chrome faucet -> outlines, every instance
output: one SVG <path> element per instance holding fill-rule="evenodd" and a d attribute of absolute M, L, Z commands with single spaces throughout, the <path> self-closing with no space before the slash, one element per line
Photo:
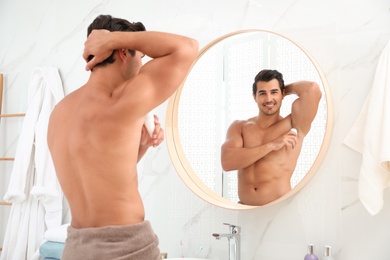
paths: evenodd
<path fill-rule="evenodd" d="M 240 260 L 240 234 L 241 228 L 238 226 L 226 223 L 222 223 L 229 226 L 229 233 L 225 234 L 213 233 L 212 236 L 219 240 L 220 238 L 225 237 L 228 239 L 229 247 L 229 260 Z"/>

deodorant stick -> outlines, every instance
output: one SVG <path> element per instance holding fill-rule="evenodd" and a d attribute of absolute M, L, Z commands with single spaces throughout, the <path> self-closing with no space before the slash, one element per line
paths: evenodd
<path fill-rule="evenodd" d="M 298 134 L 297 129 L 295 128 L 291 128 L 290 132 L 291 131 L 295 133 Z"/>
<path fill-rule="evenodd" d="M 153 116 L 152 112 L 150 112 L 145 116 L 145 120 L 144 124 L 150 136 L 152 137 L 153 132 L 155 127 L 154 120 L 154 114 Z"/>

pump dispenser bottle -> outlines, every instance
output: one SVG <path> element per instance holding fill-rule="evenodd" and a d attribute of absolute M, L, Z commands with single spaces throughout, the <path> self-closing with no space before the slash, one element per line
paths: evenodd
<path fill-rule="evenodd" d="M 325 246 L 324 251 L 324 258 L 323 256 L 322 260 L 334 260 L 334 259 L 331 253 L 331 247 L 329 246 Z"/>
<path fill-rule="evenodd" d="M 308 246 L 308 253 L 305 255 L 304 260 L 319 260 L 317 256 L 317 255 L 314 254 L 314 245 L 310 244 Z"/>

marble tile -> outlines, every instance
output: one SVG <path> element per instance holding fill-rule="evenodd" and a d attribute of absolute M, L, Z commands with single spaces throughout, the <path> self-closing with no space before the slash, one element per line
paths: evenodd
<path fill-rule="evenodd" d="M 89 73 L 84 70 L 85 63 L 81 57 L 88 24 L 99 14 L 109 14 L 135 21 L 142 21 L 149 30 L 160 30 L 187 35 L 198 39 L 201 47 L 220 36 L 233 31 L 244 29 L 257 29 L 272 30 L 285 36 L 297 43 L 313 57 L 324 73 L 330 89 L 334 105 L 333 137 L 322 166 L 307 186 L 292 198 L 277 205 L 248 211 L 238 211 L 222 209 L 205 202 L 187 188 L 177 174 L 171 162 L 165 145 L 148 153 L 139 166 L 140 191 L 144 199 L 146 214 L 160 239 L 160 248 L 171 257 L 203 257 L 226 260 L 228 256 L 228 244 L 226 239 L 216 240 L 210 234 L 217 232 L 227 232 L 223 222 L 228 222 L 242 226 L 242 259 L 293 259 L 304 259 L 307 243 L 314 243 L 318 255 L 322 256 L 324 244 L 332 246 L 336 260 L 390 259 L 390 253 L 385 244 L 390 238 L 388 220 L 390 216 L 390 191 L 385 191 L 385 207 L 377 216 L 370 216 L 358 199 L 357 193 L 358 173 L 361 156 L 341 143 L 359 113 L 370 87 L 380 53 L 390 38 L 390 4 L 387 0 L 335 1 L 287 0 L 283 1 L 257 0 L 238 1 L 232 0 L 200 0 L 196 1 L 162 0 L 127 1 L 123 0 L 53 1 L 3 0 L 0 4 L 0 70 L 5 76 L 3 113 L 24 112 L 27 107 L 27 88 L 32 70 L 38 66 L 53 65 L 59 68 L 66 94 L 76 89 L 88 79 Z M 12 155 L 15 151 L 20 122 L 2 120 L 0 128 L 0 154 Z M 0 245 L 3 238 L 8 214 L 7 209 L 0 208 Z M 164 126 L 165 122 L 166 102 L 155 110 Z M 0 173 L 0 195 L 5 193 L 8 177 Z M 7 175 L 11 167 L 2 165 L 0 169 Z"/>

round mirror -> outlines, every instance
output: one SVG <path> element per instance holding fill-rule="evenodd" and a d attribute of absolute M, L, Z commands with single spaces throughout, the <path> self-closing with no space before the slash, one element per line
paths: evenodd
<path fill-rule="evenodd" d="M 185 81 L 170 99 L 168 105 L 166 121 L 166 135 L 168 149 L 173 163 L 180 177 L 191 190 L 203 199 L 217 206 L 232 209 L 249 209 L 255 207 L 240 204 L 237 192 L 237 171 L 224 172 L 221 165 L 221 145 L 225 142 L 227 128 L 235 119 L 245 120 L 258 114 L 258 108 L 252 96 L 252 84 L 257 73 L 263 69 L 275 69 L 282 73 L 286 84 L 302 80 L 317 82 L 322 92 L 322 97 L 320 101 L 317 114 L 312 124 L 310 131 L 305 137 L 295 170 L 291 179 L 291 191 L 280 198 L 267 204 L 274 204 L 291 196 L 300 190 L 311 178 L 318 169 L 325 155 L 330 141 L 332 127 L 332 105 L 329 90 L 324 77 L 319 68 L 310 55 L 295 43 L 280 34 L 262 30 L 246 30 L 236 32 L 220 37 L 203 48 L 199 53 L 198 57 Z M 282 117 L 291 113 L 291 104 L 297 97 L 292 94 L 284 98 L 280 113 Z"/>

